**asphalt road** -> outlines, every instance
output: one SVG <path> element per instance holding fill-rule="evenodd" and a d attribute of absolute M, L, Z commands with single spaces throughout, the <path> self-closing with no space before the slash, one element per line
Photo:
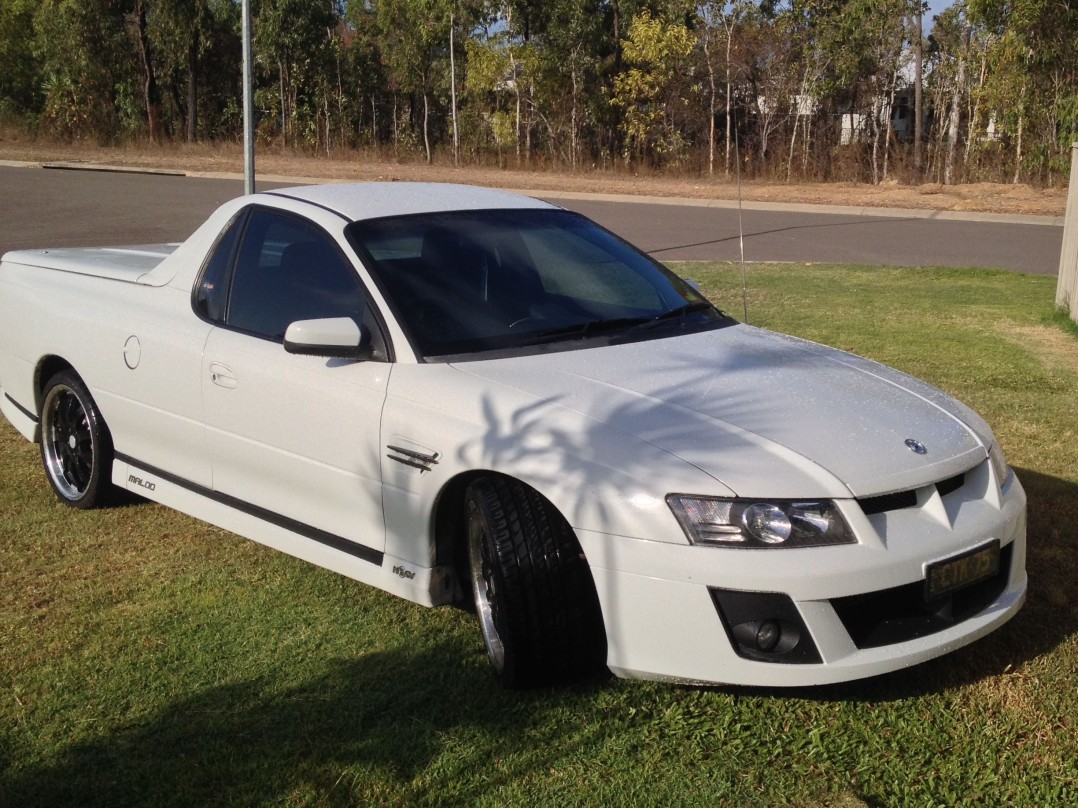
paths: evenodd
<path fill-rule="evenodd" d="M 783 212 L 747 209 L 743 211 L 745 258 L 749 261 L 844 263 L 908 266 L 994 267 L 1035 274 L 1057 275 L 1063 227 L 1047 225 L 843 215 L 809 212 Z M 603 224 L 661 260 L 740 260 L 737 210 L 695 207 L 576 201 L 566 204 Z"/>
<path fill-rule="evenodd" d="M 163 175 L 0 167 L 0 252 L 29 247 L 102 246 L 182 240 L 194 230 L 218 204 L 242 193 L 242 182 Z M 1063 227 L 1037 224 L 958 221 L 810 212 L 780 212 L 746 208 L 743 213 L 747 261 L 800 261 L 912 266 L 929 265 L 995 267 L 1036 274 L 1057 274 Z M 554 199 L 559 205 L 582 212 L 662 260 L 739 260 L 737 209 L 593 200 Z M 260 191 L 278 186 L 259 182 Z"/>

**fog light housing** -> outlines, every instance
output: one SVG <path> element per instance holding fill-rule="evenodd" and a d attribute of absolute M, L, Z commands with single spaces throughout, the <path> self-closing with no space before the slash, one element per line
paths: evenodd
<path fill-rule="evenodd" d="M 822 659 L 795 604 L 789 596 L 781 593 L 748 592 L 708 587 L 731 646 L 738 656 L 756 661 L 785 664 L 821 664 Z"/>

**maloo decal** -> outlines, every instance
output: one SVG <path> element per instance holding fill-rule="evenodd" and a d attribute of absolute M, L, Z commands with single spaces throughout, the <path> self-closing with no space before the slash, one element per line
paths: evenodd
<path fill-rule="evenodd" d="M 392 572 L 402 578 L 407 579 L 415 579 L 415 572 L 407 569 L 400 565 L 393 566 Z"/>
<path fill-rule="evenodd" d="M 156 489 L 156 485 L 153 481 L 146 480 L 134 475 L 129 475 L 128 482 L 150 491 L 154 491 Z"/>

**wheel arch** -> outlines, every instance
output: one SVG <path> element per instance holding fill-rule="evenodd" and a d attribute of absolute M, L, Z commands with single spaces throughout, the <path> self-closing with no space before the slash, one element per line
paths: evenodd
<path fill-rule="evenodd" d="M 520 477 L 492 473 L 473 476 L 464 496 L 465 514 L 460 520 L 465 534 L 460 544 L 467 567 L 465 591 L 471 595 L 489 657 L 502 684 L 514 689 L 562 684 L 605 671 L 608 644 L 604 616 L 594 577 L 577 535 L 563 511 L 539 489 Z"/>
<path fill-rule="evenodd" d="M 444 484 L 436 499 L 432 521 L 433 533 L 433 555 L 435 565 L 451 568 L 460 579 L 464 557 L 467 550 L 466 505 L 465 495 L 469 485 L 477 479 L 500 473 L 490 470 L 476 469 L 459 473 Z M 468 586 L 465 580 L 459 580 L 458 599 L 465 600 L 468 596 Z"/>
<path fill-rule="evenodd" d="M 432 518 L 434 564 L 449 567 L 459 574 L 466 559 L 467 547 L 466 511 L 466 491 L 471 483 L 484 477 L 499 477 L 515 481 L 530 488 L 547 501 L 572 530 L 572 526 L 563 510 L 540 488 L 532 484 L 528 479 L 491 469 L 474 469 L 458 473 L 444 484 L 436 499 Z M 461 581 L 461 597 L 466 598 L 468 587 L 467 581 Z"/>
<path fill-rule="evenodd" d="M 69 370 L 81 379 L 83 378 L 69 361 L 57 355 L 49 355 L 42 358 L 38 363 L 35 373 L 34 381 L 35 411 L 40 413 L 45 387 L 50 379 L 61 371 Z"/>

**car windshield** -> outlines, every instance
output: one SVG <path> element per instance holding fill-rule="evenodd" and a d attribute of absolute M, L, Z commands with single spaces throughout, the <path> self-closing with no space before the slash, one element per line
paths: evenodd
<path fill-rule="evenodd" d="M 609 342 L 648 339 L 727 325 L 732 322 L 710 304 L 696 289 L 638 250 L 582 216 L 562 210 L 524 209 L 471 211 L 391 217 L 357 222 L 349 227 L 349 237 L 374 275 L 411 340 L 425 358 L 457 359 L 493 351 L 515 354 L 595 344 L 595 339 Z"/>

